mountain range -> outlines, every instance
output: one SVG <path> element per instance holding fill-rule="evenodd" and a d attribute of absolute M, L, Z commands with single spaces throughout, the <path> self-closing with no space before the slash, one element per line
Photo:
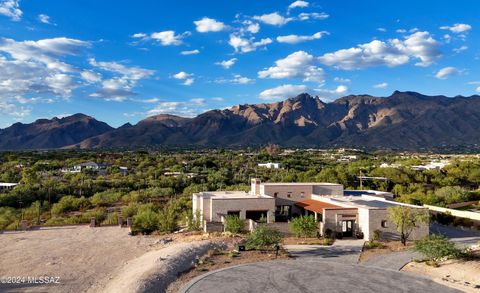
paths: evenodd
<path fill-rule="evenodd" d="M 211 110 L 192 118 L 188 118 L 164 114 L 146 118 L 135 125 L 127 124 L 118 128 L 114 128 L 105 123 L 83 114 L 78 114 L 64 118 L 42 119 L 29 124 L 16 123 L 6 129 L 0 129 L 0 150 L 75 148 L 87 149 L 100 148 L 119 148 L 126 149 L 150 147 L 223 147 L 256 146 L 272 143 L 288 147 L 351 147 L 373 149 L 416 150 L 477 146 L 480 142 L 480 96 L 476 95 L 468 97 L 427 96 L 414 92 L 404 92 L 396 91 L 386 98 L 367 95 L 349 95 L 328 103 L 306 93 L 279 102 L 269 103 L 238 105 L 222 110 Z"/>

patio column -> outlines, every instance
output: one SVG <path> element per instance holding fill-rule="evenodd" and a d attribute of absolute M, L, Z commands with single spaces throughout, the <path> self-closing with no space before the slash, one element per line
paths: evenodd
<path fill-rule="evenodd" d="M 314 213 L 315 221 L 317 222 L 318 221 L 318 217 L 317 212 Z"/>

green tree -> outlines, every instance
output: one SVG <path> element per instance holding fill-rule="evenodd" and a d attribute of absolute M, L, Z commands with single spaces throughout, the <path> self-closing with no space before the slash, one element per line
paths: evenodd
<path fill-rule="evenodd" d="M 150 209 L 145 209 L 147 210 L 140 211 L 133 217 L 132 230 L 133 233 L 151 234 L 153 232 L 159 229 L 159 216 L 157 213 Z"/>
<path fill-rule="evenodd" d="M 167 233 L 171 233 L 175 231 L 178 227 L 177 223 L 176 210 L 175 202 L 171 201 L 159 212 L 158 217 L 158 223 L 159 231 Z"/>
<path fill-rule="evenodd" d="M 265 250 L 274 247 L 280 243 L 282 236 L 280 232 L 276 229 L 270 228 L 265 225 L 258 225 L 256 229 L 248 234 L 246 240 L 246 249 L 252 249 Z"/>
<path fill-rule="evenodd" d="M 289 225 L 296 237 L 312 237 L 316 236 L 317 232 L 317 224 L 313 215 L 302 215 L 302 216 L 292 219 Z"/>
<path fill-rule="evenodd" d="M 395 225 L 397 229 L 401 236 L 401 242 L 405 247 L 407 241 L 413 230 L 423 224 L 427 224 L 429 220 L 428 210 L 403 206 L 397 206 L 388 208 L 388 214 L 390 219 Z"/>
<path fill-rule="evenodd" d="M 245 226 L 245 224 L 244 220 L 242 220 L 237 216 L 231 215 L 227 215 L 225 218 L 224 227 L 225 225 L 225 231 L 230 232 L 234 234 L 236 234 L 241 233 Z"/>

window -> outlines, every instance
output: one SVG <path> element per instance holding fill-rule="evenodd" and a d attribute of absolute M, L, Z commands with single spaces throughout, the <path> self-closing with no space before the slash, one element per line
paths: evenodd
<path fill-rule="evenodd" d="M 287 195 L 288 198 L 290 198 L 292 194 L 292 192 L 288 192 Z"/>
<path fill-rule="evenodd" d="M 278 192 L 275 192 L 273 196 L 275 198 L 279 197 L 278 196 Z"/>
<path fill-rule="evenodd" d="M 382 220 L 381 223 L 381 227 L 384 228 L 388 228 L 388 224 L 386 220 Z"/>
<path fill-rule="evenodd" d="M 240 217 L 240 211 L 227 211 L 227 215 L 231 216 L 235 216 Z"/>
<path fill-rule="evenodd" d="M 301 192 L 300 195 L 301 198 L 304 198 L 304 192 Z"/>

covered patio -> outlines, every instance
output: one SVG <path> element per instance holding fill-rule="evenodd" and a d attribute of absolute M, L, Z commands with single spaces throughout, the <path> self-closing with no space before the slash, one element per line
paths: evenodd
<path fill-rule="evenodd" d="M 296 206 L 301 208 L 305 210 L 305 215 L 313 214 L 317 222 L 323 221 L 323 210 L 327 208 L 343 208 L 340 206 L 329 203 L 324 202 L 311 199 L 310 199 L 295 203 Z"/>

